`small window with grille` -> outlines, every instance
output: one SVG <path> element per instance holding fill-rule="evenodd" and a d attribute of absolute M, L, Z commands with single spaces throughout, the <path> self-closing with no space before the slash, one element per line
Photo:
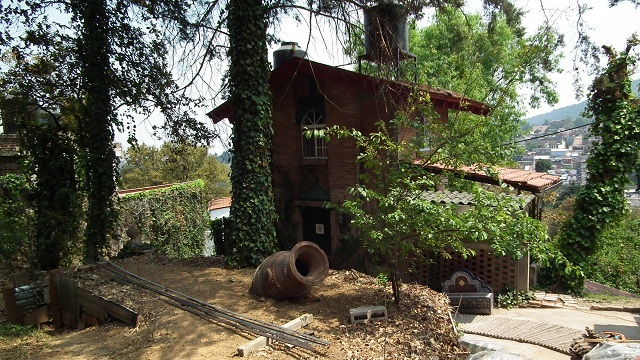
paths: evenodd
<path fill-rule="evenodd" d="M 322 159 L 327 158 L 327 148 L 325 139 L 320 137 L 307 137 L 305 134 L 306 131 L 320 130 L 326 128 L 325 118 L 320 113 L 315 110 L 310 110 L 304 114 L 301 122 L 302 144 L 302 151 L 303 158 L 318 158 Z"/>

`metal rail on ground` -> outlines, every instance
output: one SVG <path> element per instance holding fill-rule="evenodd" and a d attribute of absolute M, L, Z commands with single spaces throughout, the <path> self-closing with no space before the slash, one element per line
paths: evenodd
<path fill-rule="evenodd" d="M 330 345 L 330 342 L 313 336 L 293 331 L 274 324 L 251 318 L 245 315 L 223 309 L 162 285 L 136 275 L 111 262 L 107 261 L 103 263 L 91 263 L 97 270 L 113 277 L 117 280 L 151 291 L 166 298 L 165 302 L 202 317 L 206 319 L 211 320 L 258 335 L 313 351 L 317 350 L 313 345 Z"/>

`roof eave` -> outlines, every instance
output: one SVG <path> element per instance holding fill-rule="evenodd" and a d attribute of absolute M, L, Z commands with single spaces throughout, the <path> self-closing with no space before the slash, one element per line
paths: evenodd
<path fill-rule="evenodd" d="M 428 91 L 434 107 L 465 111 L 484 116 L 488 115 L 492 109 L 487 105 L 479 101 L 466 98 L 450 91 L 433 88 L 427 86 L 380 79 L 348 70 L 342 69 L 300 58 L 293 58 L 271 72 L 269 83 L 272 88 L 298 74 L 322 77 L 329 80 L 351 86 L 358 83 L 371 92 L 378 90 L 382 84 L 399 91 L 407 92 L 416 88 L 422 88 Z M 226 118 L 230 118 L 233 112 L 230 102 L 226 101 L 206 114 L 216 123 Z"/>

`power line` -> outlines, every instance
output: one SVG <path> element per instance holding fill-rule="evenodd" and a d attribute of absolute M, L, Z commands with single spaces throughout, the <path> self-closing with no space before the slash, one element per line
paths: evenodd
<path fill-rule="evenodd" d="M 594 124 L 592 123 L 594 122 L 582 125 L 567 129 L 559 131 L 553 133 L 545 134 L 529 138 L 516 141 L 515 141 L 511 143 L 506 143 L 502 145 L 507 145 L 520 143 L 537 139 L 542 138 L 543 138 L 555 135 L 587 126 Z"/>

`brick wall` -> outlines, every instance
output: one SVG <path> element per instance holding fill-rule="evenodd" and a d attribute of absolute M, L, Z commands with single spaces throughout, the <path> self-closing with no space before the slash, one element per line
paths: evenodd
<path fill-rule="evenodd" d="M 17 162 L 17 157 L 11 156 L 7 156 L 9 157 L 2 156 L 4 157 L 0 157 L 0 176 L 3 176 L 12 173 L 18 173 L 20 172 L 20 168 Z"/>
<path fill-rule="evenodd" d="M 348 189 L 357 183 L 358 167 L 355 160 L 359 152 L 352 139 L 334 139 L 327 144 L 328 159 L 302 159 L 302 149 L 301 126 L 296 120 L 297 99 L 309 96 L 309 79 L 305 76 L 298 76 L 274 89 L 274 118 L 273 161 L 275 200 L 281 222 L 298 240 L 302 240 L 302 212 L 299 206 L 293 205 L 304 193 L 317 184 L 327 191 L 332 203 L 339 203 L 346 199 Z M 325 95 L 325 118 L 327 126 L 340 125 L 350 128 L 357 128 L 366 133 L 376 130 L 374 124 L 381 119 L 389 119 L 393 114 L 386 114 L 387 108 L 385 104 L 381 104 L 378 98 L 364 89 L 318 80 L 318 93 Z M 337 216 L 332 212 L 331 221 L 332 250 L 339 248 L 340 235 Z"/>

